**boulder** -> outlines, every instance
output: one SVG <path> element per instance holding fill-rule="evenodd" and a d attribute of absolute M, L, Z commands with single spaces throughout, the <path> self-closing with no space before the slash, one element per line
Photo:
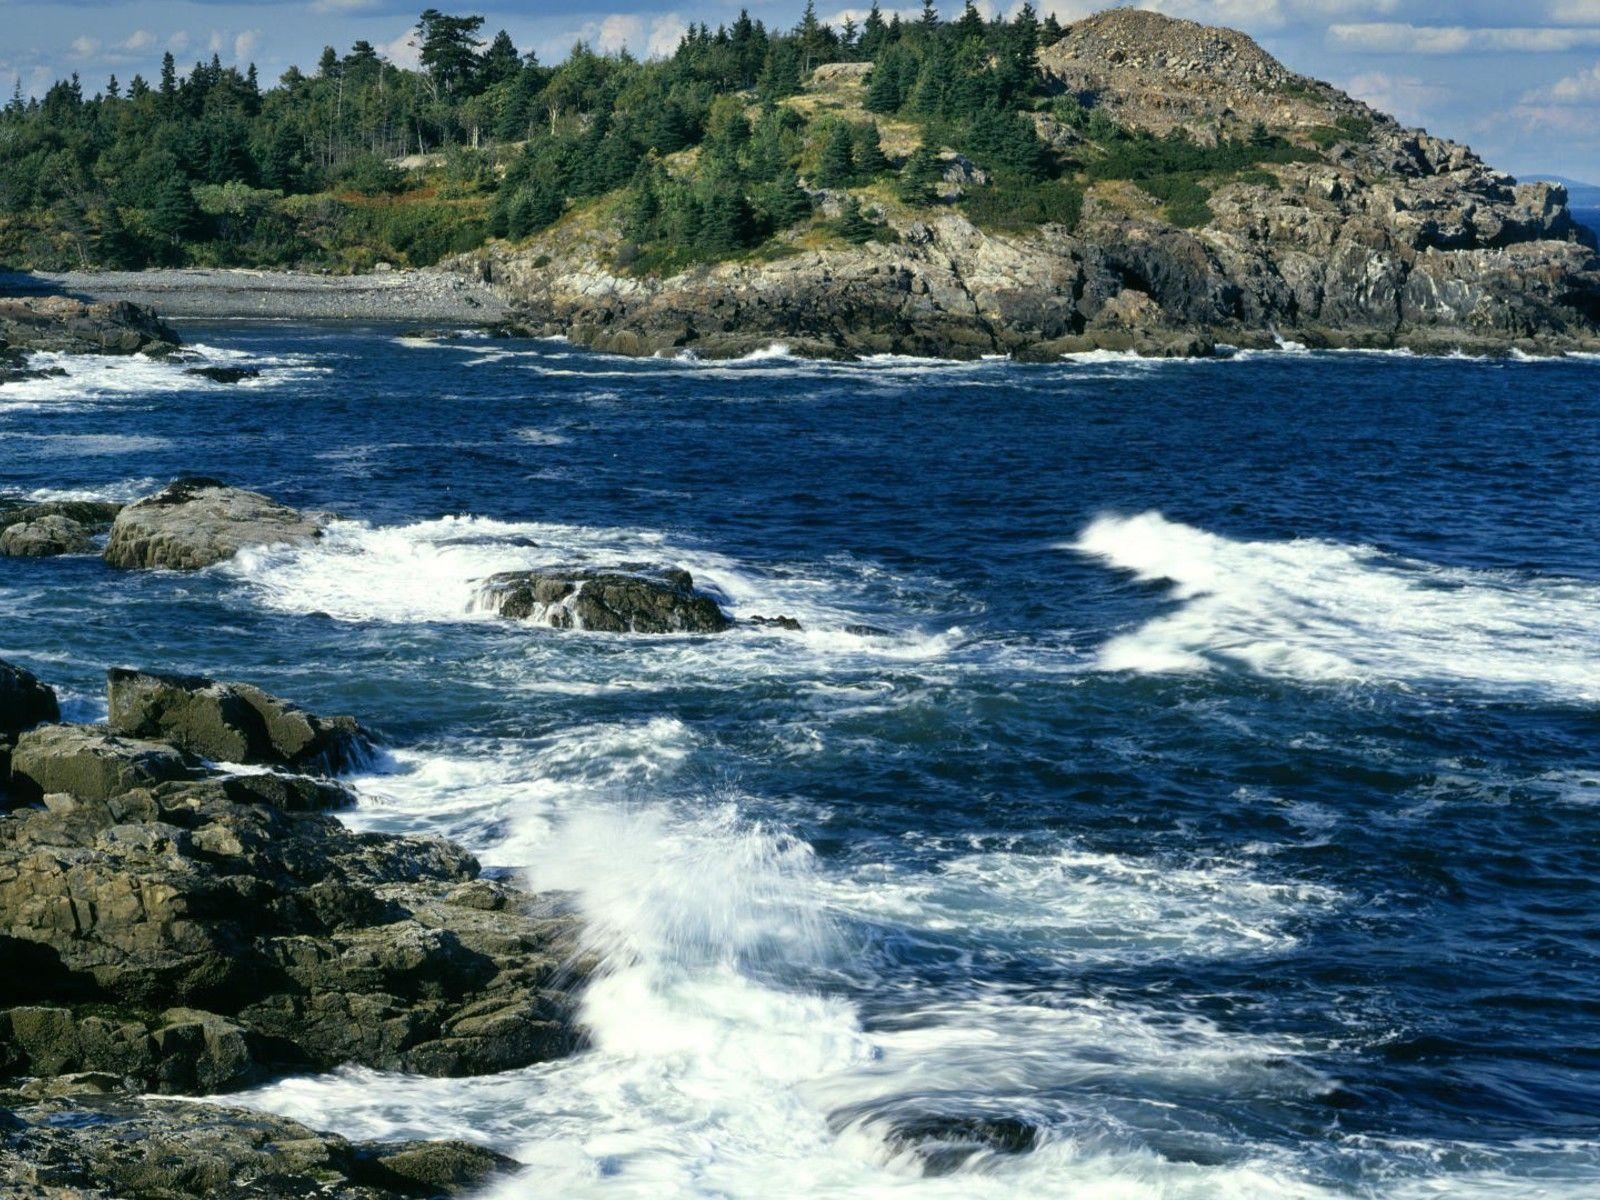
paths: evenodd
<path fill-rule="evenodd" d="M 317 1132 L 290 1119 L 258 1111 L 124 1095 L 104 1076 L 82 1075 L 65 1086 L 0 1095 L 7 1108 L 0 1122 L 0 1194 L 20 1200 L 215 1200 L 220 1197 L 248 1197 L 254 1200 L 401 1200 L 458 1195 L 485 1187 L 495 1175 L 516 1169 L 515 1161 L 488 1149 L 460 1142 L 352 1143 L 337 1135 Z"/>
<path fill-rule="evenodd" d="M 358 763 L 370 752 L 372 740 L 351 717 L 322 718 L 248 684 L 221 683 L 202 677 L 113 669 L 108 672 L 109 727 L 128 737 L 161 739 L 203 758 L 234 763 L 265 764 L 333 774 Z"/>
<path fill-rule="evenodd" d="M 246 547 L 308 543 L 321 536 L 326 519 L 290 508 L 261 494 L 233 488 L 214 479 L 193 477 L 177 480 L 162 491 L 121 510 L 113 524 L 104 557 L 111 566 L 129 568 L 200 569 L 228 559 Z"/>
<path fill-rule="evenodd" d="M 15 734 L 44 723 L 58 721 L 60 716 L 57 699 L 53 690 L 43 683 L 29 671 L 0 660 L 0 735 Z"/>
<path fill-rule="evenodd" d="M 202 378 L 219 383 L 230 384 L 260 377 L 261 372 L 258 368 L 240 367 L 203 366 L 185 369 L 186 375 Z"/>
<path fill-rule="evenodd" d="M 0 1074 L 107 1072 L 154 1091 L 215 1091 L 286 1070 L 328 1069 L 346 1062 L 437 1076 L 508 1070 L 563 1054 L 577 1044 L 571 995 L 589 969 L 577 949 L 575 922 L 551 904 L 481 877 L 474 858 L 441 839 L 355 833 L 317 809 L 347 801 L 347 791 L 321 781 L 277 775 L 203 774 L 173 747 L 82 726 L 47 726 L 21 735 L 13 762 L 14 798 L 37 800 L 0 820 L 0 1000 Z"/>
<path fill-rule="evenodd" d="M 142 786 L 184 778 L 191 773 L 183 755 L 172 747 L 158 742 L 121 738 L 99 726 L 46 725 L 21 734 L 16 743 L 11 762 L 11 783 L 14 797 L 31 801 L 52 793 L 65 793 L 83 800 L 106 800 Z"/>
<path fill-rule="evenodd" d="M 695 590 L 689 572 L 678 569 L 643 569 L 595 570 L 580 568 L 509 572 L 490 576 L 481 592 L 481 604 L 508 619 L 541 623 L 554 628 L 614 633 L 713 633 L 725 631 L 732 623 L 712 598 Z"/>
<path fill-rule="evenodd" d="M 0 530 L 0 555 L 15 557 L 51 557 L 64 555 L 90 553 L 93 549 L 92 535 L 86 527 L 68 517 L 53 515 L 30 521 L 14 523 Z"/>
<path fill-rule="evenodd" d="M 63 296 L 0 298 L 0 343 L 15 350 L 105 354 L 166 353 L 176 348 L 180 339 L 151 309 L 126 302 L 88 302 Z"/>

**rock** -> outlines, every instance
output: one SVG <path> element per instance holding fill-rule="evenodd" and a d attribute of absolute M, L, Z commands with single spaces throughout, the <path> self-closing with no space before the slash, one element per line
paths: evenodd
<path fill-rule="evenodd" d="M 35 801 L 0 819 L 0 1007 L 0 1074 L 108 1072 L 155 1091 L 211 1091 L 239 1086 L 284 1070 L 327 1069 L 348 1062 L 438 1076 L 509 1070 L 566 1053 L 578 1042 L 571 994 L 590 968 L 577 951 L 575 923 L 547 902 L 482 877 L 472 856 L 440 839 L 355 833 L 318 809 L 348 801 L 346 790 L 322 781 L 278 775 L 205 774 L 171 746 L 81 726 L 45 726 L 20 735 L 13 760 L 14 799 Z M 123 707 L 159 729 L 233 732 L 204 718 L 246 687 L 143 676 L 122 672 Z"/>
<path fill-rule="evenodd" d="M 14 797 L 33 801 L 51 793 L 66 793 L 84 800 L 106 800 L 143 786 L 185 778 L 190 772 L 184 756 L 170 746 L 155 742 L 121 738 L 98 726 L 46 725 L 20 735 L 11 758 L 11 781 Z"/>
<path fill-rule="evenodd" d="M 803 627 L 797 619 L 787 616 L 770 617 L 760 616 L 751 616 L 748 620 L 750 624 L 761 627 L 781 629 L 786 631 L 799 632 L 803 631 Z"/>
<path fill-rule="evenodd" d="M 111 566 L 130 568 L 200 569 L 228 559 L 246 547 L 309 543 L 321 536 L 325 520 L 320 516 L 303 513 L 256 493 L 230 487 L 214 479 L 194 477 L 177 480 L 158 493 L 121 510 L 113 524 L 104 557 Z"/>
<path fill-rule="evenodd" d="M 60 716 L 57 699 L 53 690 L 28 671 L 0 660 L 0 735 L 16 734 L 38 725 L 59 720 Z"/>
<path fill-rule="evenodd" d="M 103 354 L 164 353 L 178 347 L 178 336 L 148 308 L 125 302 L 86 302 L 62 296 L 0 298 L 0 345 L 20 350 Z"/>
<path fill-rule="evenodd" d="M 373 741 L 351 717 L 322 718 L 248 684 L 219 683 L 202 677 L 161 674 L 117 668 L 108 671 L 109 727 L 128 737 L 162 739 L 190 753 L 215 761 L 282 766 L 335 774 L 368 758 Z"/>
<path fill-rule="evenodd" d="M 258 368 L 240 367 L 203 366 L 185 369 L 184 374 L 226 384 L 230 384 L 260 377 L 261 372 Z"/>
<path fill-rule="evenodd" d="M 51 516 L 61 516 L 76 522 L 92 532 L 102 532 L 108 529 L 123 506 L 119 503 L 98 501 L 68 500 L 37 502 L 0 498 L 0 528 L 15 523 L 33 522 Z"/>
<path fill-rule="evenodd" d="M 616 633 L 714 633 L 726 630 L 732 624 L 713 599 L 694 590 L 691 574 L 678 569 L 600 570 L 582 568 L 508 572 L 489 577 L 482 590 L 480 603 L 508 619 L 541 623 L 554 628 Z"/>
<path fill-rule="evenodd" d="M 80 523 L 64 516 L 46 516 L 35 520 L 15 523 L 0 529 L 0 555 L 15 557 L 48 557 L 92 552 L 93 546 L 90 531 Z"/>
<path fill-rule="evenodd" d="M 290 1119 L 256 1111 L 108 1093 L 104 1079 L 85 1075 L 64 1095 L 34 1100 L 21 1093 L 0 1097 L 9 1109 L 0 1125 L 0 1193 L 23 1200 L 212 1200 L 225 1196 L 262 1200 L 397 1200 L 456 1195 L 486 1186 L 494 1175 L 516 1169 L 516 1162 L 490 1150 L 458 1142 L 352 1143 L 337 1135 L 318 1133 Z"/>

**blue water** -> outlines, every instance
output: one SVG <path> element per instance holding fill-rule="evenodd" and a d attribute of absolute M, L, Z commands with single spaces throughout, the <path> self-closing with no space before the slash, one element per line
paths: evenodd
<path fill-rule="evenodd" d="M 0 562 L 0 651 L 62 687 L 70 716 L 98 717 L 103 668 L 124 663 L 251 679 L 323 711 L 352 711 L 385 733 L 390 754 L 360 785 L 362 827 L 448 833 L 536 887 L 571 889 L 608 969 L 584 1002 L 595 1047 L 566 1062 L 480 1080 L 419 1080 L 355 1070 L 273 1084 L 244 1099 L 353 1136 L 470 1136 L 532 1165 L 498 1193 L 509 1196 L 1363 1197 L 1600 1196 L 1600 362 L 1428 361 L 1381 355 L 1258 354 L 1227 361 L 812 365 L 774 357 L 728 365 L 612 359 L 536 342 L 412 343 L 385 329 L 233 325 L 184 329 L 212 360 L 262 365 L 260 381 L 214 386 L 157 362 L 75 360 L 72 377 L 0 390 L 0 491 L 133 497 L 193 470 L 343 516 L 320 547 L 259 553 L 197 575 L 111 573 L 94 558 Z M 576 560 L 684 565 L 736 615 L 797 616 L 804 633 L 741 628 L 718 638 L 607 638 L 504 623 L 474 608 L 477 580 L 499 569 Z"/>

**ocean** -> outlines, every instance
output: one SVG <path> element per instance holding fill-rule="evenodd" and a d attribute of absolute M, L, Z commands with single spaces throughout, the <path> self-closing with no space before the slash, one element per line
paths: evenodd
<path fill-rule="evenodd" d="M 69 719 L 103 718 L 103 670 L 125 664 L 252 681 L 322 712 L 353 712 L 385 737 L 352 824 L 459 838 L 493 870 L 572 895 L 606 968 L 582 1002 L 592 1046 L 571 1059 L 493 1077 L 441 1081 L 351 1069 L 275 1082 L 238 1099 L 352 1137 L 464 1137 L 528 1163 L 495 1197 L 1077 1197 L 1081 1198 L 1590 1197 L 1600 1186 L 1600 361 L 1428 360 L 1397 354 L 1242 353 L 1228 360 L 1156 363 L 1100 354 L 1047 366 L 895 360 L 812 364 L 774 353 L 731 364 L 604 358 L 559 342 L 410 339 L 389 328 L 227 324 L 183 329 L 211 363 L 261 367 L 261 378 L 224 386 L 145 359 L 61 359 L 69 375 L 0 389 L 0 493 L 132 499 L 190 471 L 340 515 L 318 546 L 255 552 L 196 575 L 111 572 L 93 557 L 0 561 L 0 653 L 59 687 Z M 479 580 L 501 569 L 577 562 L 681 565 L 735 616 L 795 617 L 801 632 L 745 625 L 713 637 L 612 637 L 507 623 L 476 606 Z"/>

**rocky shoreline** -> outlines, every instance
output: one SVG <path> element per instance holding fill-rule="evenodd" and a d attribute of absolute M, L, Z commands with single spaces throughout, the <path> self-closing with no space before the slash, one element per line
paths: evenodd
<path fill-rule="evenodd" d="M 0 1078 L 0 1181 L 7 1195 L 152 1197 L 309 1195 L 300 1176 L 320 1180 L 332 1196 L 440 1195 L 514 1164 L 486 1151 L 450 1143 L 359 1147 L 273 1117 L 223 1107 L 162 1104 L 152 1094 L 214 1095 L 283 1075 L 351 1063 L 430 1076 L 499 1072 L 563 1055 L 581 1044 L 574 996 L 592 969 L 559 897 L 533 896 L 486 875 L 466 850 L 437 838 L 353 833 L 329 814 L 354 800 L 332 773 L 370 754 L 374 739 L 351 718 L 322 718 L 248 685 L 122 669 L 108 672 L 108 722 L 98 726 L 62 724 L 52 689 L 23 669 L 0 662 L 0 934 L 8 970 L 0 978 Z"/>

